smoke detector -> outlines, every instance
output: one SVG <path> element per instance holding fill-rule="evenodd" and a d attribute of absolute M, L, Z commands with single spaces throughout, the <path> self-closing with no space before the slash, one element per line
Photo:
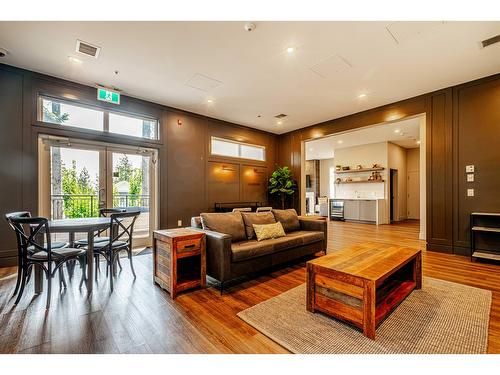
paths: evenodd
<path fill-rule="evenodd" d="M 283 119 L 281 118 L 287 117 L 287 115 L 282 113 L 280 114 L 279 114 L 275 116 L 274 117 L 278 119 Z"/>
<path fill-rule="evenodd" d="M 256 26 L 254 23 L 248 22 L 250 23 L 246 23 L 244 27 L 247 32 L 251 32 L 251 31 L 255 30 Z"/>
<path fill-rule="evenodd" d="M 76 47 L 76 52 L 80 53 L 81 54 L 92 57 L 97 59 L 99 55 L 101 48 L 97 46 L 91 44 L 80 40 L 77 40 Z"/>
<path fill-rule="evenodd" d="M 6 49 L 2 48 L 0 48 L 0 58 L 3 57 L 5 57 L 8 53 L 8 51 Z"/>

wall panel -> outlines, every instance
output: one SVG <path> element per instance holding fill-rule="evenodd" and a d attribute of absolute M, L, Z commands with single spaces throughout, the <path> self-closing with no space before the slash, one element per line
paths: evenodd
<path fill-rule="evenodd" d="M 21 210 L 25 209 L 22 199 L 22 173 L 23 169 L 22 160 L 22 115 L 23 105 L 22 101 L 23 95 L 23 76 L 18 73 L 0 70 L 0 112 L 1 116 L 0 125 L 0 159 L 1 163 L 0 174 L 1 183 L 0 206 L 1 210 L 0 227 L 0 262 L 6 264 L 12 264 L 16 261 L 17 255 L 17 244 L 13 231 L 8 225 L 3 217 L 3 213 Z"/>

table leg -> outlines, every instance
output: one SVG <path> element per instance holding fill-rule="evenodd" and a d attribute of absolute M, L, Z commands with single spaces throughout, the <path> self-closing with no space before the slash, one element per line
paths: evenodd
<path fill-rule="evenodd" d="M 375 293 L 376 293 L 375 283 L 371 281 L 366 281 L 364 290 L 363 319 L 363 334 L 370 339 L 375 340 L 376 321 L 375 317 L 376 311 L 376 297 Z"/>
<path fill-rule="evenodd" d="M 415 289 L 421 289 L 422 287 L 422 260 L 421 253 L 419 253 L 416 257 L 414 261 L 414 267 L 413 271 L 414 275 L 414 279 L 416 283 L 416 285 Z"/>
<path fill-rule="evenodd" d="M 89 230 L 88 234 L 87 243 L 88 241 L 87 250 L 87 269 L 88 267 L 87 274 L 87 293 L 91 293 L 93 288 L 94 272 L 93 254 L 94 238 L 94 232 Z"/>
<path fill-rule="evenodd" d="M 307 263 L 306 266 L 307 270 L 306 289 L 306 310 L 310 312 L 315 312 L 315 303 L 314 305 L 315 297 L 315 281 L 314 268 L 312 264 Z"/>
<path fill-rule="evenodd" d="M 31 272 L 34 272 L 34 293 L 38 295 L 42 293 L 43 291 L 43 279 L 44 273 L 41 268 L 41 267 L 35 266 L 37 265 L 33 266 L 34 270 Z M 41 244 L 41 246 L 43 246 L 44 240 L 44 235 L 40 233 L 36 236 L 36 243 Z"/>
<path fill-rule="evenodd" d="M 67 241 L 71 244 L 68 246 L 73 247 L 74 247 L 75 235 L 75 233 L 74 232 L 70 232 L 69 235 L 69 241 Z"/>
<path fill-rule="evenodd" d="M 34 276 L 34 291 L 37 295 L 42 293 L 43 291 L 43 279 L 44 273 L 41 268 L 41 267 L 34 265 L 36 266 L 33 266 L 35 275 Z"/>

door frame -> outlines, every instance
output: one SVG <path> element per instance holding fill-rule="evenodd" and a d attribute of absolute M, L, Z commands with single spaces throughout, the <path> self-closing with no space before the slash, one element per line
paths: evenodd
<path fill-rule="evenodd" d="M 90 141 L 82 139 L 62 137 L 44 134 L 39 134 L 37 142 L 38 146 L 38 214 L 45 217 L 51 217 L 51 180 L 50 173 L 44 173 L 44 171 L 50 171 L 50 146 L 69 147 L 73 147 L 79 149 L 90 150 L 99 152 L 99 205 L 100 209 L 104 204 L 107 208 L 112 206 L 112 159 L 111 155 L 114 152 L 133 154 L 147 154 L 151 157 L 150 162 L 150 173 L 149 177 L 150 191 L 149 236 L 141 238 L 134 239 L 134 245 L 138 246 L 151 246 L 153 230 L 158 228 L 159 219 L 158 170 L 158 149 L 107 142 Z M 107 193 L 101 196 L 101 192 Z"/>

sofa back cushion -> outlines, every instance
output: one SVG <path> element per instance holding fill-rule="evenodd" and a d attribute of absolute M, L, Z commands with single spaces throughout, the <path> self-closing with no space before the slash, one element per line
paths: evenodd
<path fill-rule="evenodd" d="M 282 225 L 280 222 L 277 222 L 272 224 L 253 224 L 257 239 L 257 241 L 263 241 L 263 240 L 276 238 L 285 237 L 286 235 Z"/>
<path fill-rule="evenodd" d="M 281 223 L 285 231 L 286 232 L 290 232 L 300 230 L 300 224 L 299 219 L 297 213 L 295 209 L 284 209 L 286 210 L 273 209 L 272 213 L 273 212 L 275 219 Z"/>
<path fill-rule="evenodd" d="M 255 232 L 252 224 L 272 224 L 276 222 L 275 218 L 272 212 L 242 212 L 241 214 L 243 218 L 247 238 L 250 239 L 255 238 Z"/>
<path fill-rule="evenodd" d="M 240 212 L 233 212 L 229 213 L 200 213 L 203 229 L 227 234 L 232 237 L 232 242 L 236 242 L 246 240 L 245 228 L 242 216 Z"/>

